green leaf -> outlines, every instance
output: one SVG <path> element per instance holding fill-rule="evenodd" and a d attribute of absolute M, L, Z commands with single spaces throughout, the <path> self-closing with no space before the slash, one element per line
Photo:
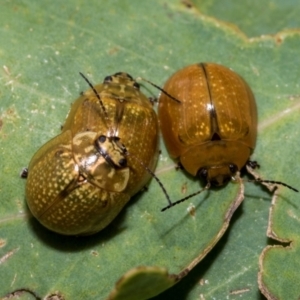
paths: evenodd
<path fill-rule="evenodd" d="M 250 41 L 231 27 L 200 14 L 196 9 L 187 7 L 179 1 L 152 1 L 134 2 L 129 0 L 107 1 L 87 1 L 71 0 L 63 3 L 50 1 L 2 1 L 0 15 L 2 21 L 0 55 L 1 70 L 0 109 L 0 171 L 0 213 L 0 295 L 3 296 L 17 289 L 29 288 L 42 297 L 59 292 L 67 299 L 105 299 L 113 289 L 114 284 L 128 271 L 139 266 L 156 266 L 167 269 L 168 274 L 178 274 L 204 255 L 216 241 L 215 236 L 224 229 L 224 215 L 237 195 L 238 185 L 229 183 L 225 188 L 211 190 L 163 213 L 159 211 L 167 202 L 153 179 L 148 191 L 135 196 L 112 224 L 97 235 L 85 238 L 63 237 L 45 230 L 31 217 L 25 204 L 25 181 L 18 176 L 22 168 L 27 166 L 34 152 L 44 143 L 59 133 L 71 103 L 87 86 L 78 75 L 79 71 L 87 73 L 94 83 L 101 82 L 105 76 L 120 71 L 125 71 L 134 76 L 142 76 L 162 86 L 166 79 L 179 68 L 199 61 L 213 61 L 231 67 L 246 79 L 256 95 L 259 113 L 259 136 L 253 158 L 261 164 L 260 172 L 264 178 L 284 181 L 297 186 L 299 175 L 295 158 L 299 157 L 299 54 L 299 33 L 290 31 L 278 36 L 280 40 L 270 37 L 258 38 Z M 243 297 L 249 299 L 259 299 L 257 280 L 259 254 L 268 242 L 265 236 L 271 196 L 263 187 L 246 182 L 245 202 L 235 215 L 229 230 L 214 250 L 175 286 L 156 298 L 198 299 L 202 294 L 205 299 Z M 198 181 L 181 171 L 174 171 L 175 164 L 169 157 L 161 141 L 162 154 L 156 172 L 173 199 L 177 199 L 201 188 Z M 300 215 L 297 203 L 299 196 L 281 187 L 280 194 L 286 204 L 294 208 L 295 216 Z M 165 285 L 153 289 L 160 292 L 171 284 L 165 272 Z M 195 217 L 187 212 L 190 202 L 196 206 Z M 149 96 L 157 95 L 157 91 L 151 88 L 144 92 Z M 288 15 L 282 19 L 289 26 Z M 137 277 L 142 283 L 144 277 Z"/>
<path fill-rule="evenodd" d="M 298 284 L 300 280 L 299 270 L 300 266 L 299 254 L 300 256 L 299 241 L 299 224 L 300 220 L 299 215 L 299 203 L 294 204 L 284 197 L 279 197 L 275 194 L 273 199 L 271 208 L 267 234 L 269 237 L 282 243 L 282 245 L 273 245 L 265 248 L 260 257 L 260 270 L 258 280 L 261 292 L 269 299 L 299 299 L 300 289 Z"/>
<path fill-rule="evenodd" d="M 243 1 L 227 0 L 220 5 L 220 1 L 216 0 L 194 0 L 193 3 L 196 8 L 202 13 L 219 21 L 227 22 L 226 26 L 231 26 L 247 36 L 247 37 L 252 38 L 258 37 L 261 35 L 274 35 L 280 31 L 295 28 L 295 29 L 299 28 L 299 20 L 298 16 L 300 12 L 300 8 L 294 0 L 289 0 L 283 1 L 279 0 L 265 1 L 258 0 L 248 1 Z"/>
<path fill-rule="evenodd" d="M 129 271 L 117 282 L 115 290 L 110 295 L 109 299 L 120 300 L 135 300 L 146 299 L 145 295 L 147 295 L 147 298 L 154 296 L 158 293 L 165 290 L 173 285 L 176 281 L 176 277 L 168 275 L 167 271 L 165 269 L 154 267 L 138 267 Z"/>

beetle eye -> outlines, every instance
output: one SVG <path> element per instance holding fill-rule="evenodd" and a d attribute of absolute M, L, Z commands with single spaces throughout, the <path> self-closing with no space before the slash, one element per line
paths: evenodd
<path fill-rule="evenodd" d="M 133 77 L 127 73 L 126 72 L 126 76 L 131 80 L 133 80 Z"/>
<path fill-rule="evenodd" d="M 106 140 L 106 136 L 102 135 L 98 138 L 98 140 L 100 143 L 104 143 Z"/>
<path fill-rule="evenodd" d="M 140 84 L 136 82 L 134 82 L 133 87 L 138 90 L 140 89 Z"/>
<path fill-rule="evenodd" d="M 238 169 L 236 165 L 232 164 L 230 164 L 229 167 L 229 169 L 233 176 L 238 170 Z"/>
<path fill-rule="evenodd" d="M 205 180 L 207 180 L 208 172 L 207 168 L 202 168 L 198 171 L 197 176 Z"/>
<path fill-rule="evenodd" d="M 108 83 L 112 82 L 112 76 L 106 76 L 104 79 L 103 83 Z"/>
<path fill-rule="evenodd" d="M 118 162 L 120 167 L 126 167 L 127 165 L 127 159 L 125 158 L 123 158 L 118 161 L 120 162 Z"/>

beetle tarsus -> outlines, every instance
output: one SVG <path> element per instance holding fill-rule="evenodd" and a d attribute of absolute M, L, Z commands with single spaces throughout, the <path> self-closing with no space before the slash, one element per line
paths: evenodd
<path fill-rule="evenodd" d="M 26 167 L 24 167 L 21 172 L 20 175 L 20 177 L 26 179 L 28 176 L 28 168 Z"/>
<path fill-rule="evenodd" d="M 253 169 L 260 168 L 260 166 L 257 161 L 252 161 L 248 160 L 246 164 Z"/>

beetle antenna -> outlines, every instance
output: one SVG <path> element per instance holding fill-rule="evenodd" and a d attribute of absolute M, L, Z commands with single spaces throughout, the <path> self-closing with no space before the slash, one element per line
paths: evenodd
<path fill-rule="evenodd" d="M 180 203 L 184 202 L 184 201 L 197 195 L 210 188 L 211 184 L 208 182 L 206 186 L 202 189 L 194 193 L 193 193 L 186 197 L 171 203 L 169 201 L 169 205 L 161 209 L 162 212 Z"/>
<path fill-rule="evenodd" d="M 206 186 L 202 189 L 183 198 L 174 202 L 171 201 L 167 191 L 166 190 L 164 186 L 160 180 L 151 169 L 148 168 L 144 163 L 128 152 L 126 152 L 126 155 L 132 157 L 142 165 L 146 171 L 152 175 L 152 176 L 156 181 L 159 185 L 163 192 L 169 204 L 160 211 L 164 211 L 174 206 L 199 194 L 204 191 L 209 189 L 211 185 L 209 181 Z"/>
<path fill-rule="evenodd" d="M 286 187 L 296 192 L 300 192 L 297 189 L 285 183 L 279 181 L 267 180 L 261 179 L 258 174 L 253 170 L 258 167 L 259 167 L 259 164 L 255 161 L 248 161 L 246 164 L 246 169 L 254 178 L 254 180 L 248 180 L 248 182 L 255 182 L 271 184 L 277 185 L 281 185 Z"/>
<path fill-rule="evenodd" d="M 99 94 L 95 88 L 89 80 L 83 73 L 79 72 L 79 73 L 88 84 L 93 91 L 94 93 L 98 99 L 101 107 L 104 114 L 105 119 L 109 125 L 110 122 L 107 111 Z M 111 128 L 110 126 L 107 127 Z M 113 131 L 112 128 L 111 131 Z"/>
<path fill-rule="evenodd" d="M 159 185 L 163 192 L 167 200 L 172 207 L 172 203 L 168 194 L 164 186 L 160 180 L 151 169 L 147 167 L 144 163 L 134 156 L 132 155 L 128 152 L 126 152 L 126 155 L 129 156 L 133 157 L 136 161 L 140 163 L 143 167 L 156 181 Z"/>
<path fill-rule="evenodd" d="M 181 101 L 177 99 L 168 93 L 163 89 L 157 85 L 148 80 L 141 77 L 137 77 L 136 80 L 136 81 L 140 80 L 144 81 L 148 83 L 159 90 L 166 95 L 178 103 L 181 104 Z"/>
<path fill-rule="evenodd" d="M 267 183 L 277 185 L 281 185 L 286 187 L 296 192 L 298 192 L 300 191 L 295 188 L 285 183 L 278 181 L 269 180 L 265 180 L 258 178 L 257 178 L 253 180 L 249 180 L 247 181 L 252 182 Z"/>

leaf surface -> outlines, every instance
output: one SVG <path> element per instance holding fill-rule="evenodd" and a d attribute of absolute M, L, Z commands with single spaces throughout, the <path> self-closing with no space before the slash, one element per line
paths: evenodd
<path fill-rule="evenodd" d="M 100 83 L 105 76 L 120 71 L 127 72 L 135 77 L 142 76 L 161 86 L 170 75 L 180 68 L 196 62 L 205 61 L 220 63 L 232 68 L 246 79 L 256 95 L 259 115 L 258 142 L 252 159 L 260 162 L 260 174 L 267 179 L 281 180 L 297 187 L 299 180 L 299 116 L 300 102 L 299 33 L 295 30 L 287 31 L 274 37 L 259 37 L 249 40 L 241 31 L 218 20 L 201 14 L 201 7 L 189 8 L 180 1 L 145 1 L 137 3 L 130 1 L 84 1 L 74 0 L 61 3 L 50 1 L 1 1 L 0 16 L 3 25 L 0 31 L 1 44 L 0 49 L 0 148 L 0 189 L 1 193 L 0 210 L 0 297 L 20 288 L 28 288 L 41 297 L 60 292 L 66 299 L 105 299 L 113 291 L 115 282 L 132 269 L 142 266 L 166 269 L 162 286 L 157 286 L 157 294 L 176 282 L 172 274 L 179 274 L 207 253 L 226 228 L 225 215 L 238 193 L 239 186 L 231 183 L 220 189 L 213 189 L 163 213 L 159 210 L 166 205 L 166 199 L 153 179 L 148 190 L 135 196 L 110 226 L 95 236 L 83 238 L 63 237 L 45 230 L 30 214 L 25 203 L 25 181 L 19 177 L 21 169 L 27 165 L 35 151 L 48 140 L 58 134 L 71 104 L 87 86 L 77 72 L 85 72 L 94 83 Z M 245 201 L 236 213 L 227 233 L 208 256 L 175 286 L 155 299 L 177 296 L 181 299 L 197 299 L 228 298 L 260 299 L 257 282 L 259 254 L 268 243 L 266 233 L 271 195 L 264 187 L 245 182 Z M 169 158 L 161 140 L 161 155 L 156 173 L 164 184 L 172 199 L 178 199 L 201 188 L 203 184 L 181 171 L 175 171 L 175 163 Z M 281 187 L 279 200 L 286 205 L 284 212 L 292 210 L 296 221 L 300 216 L 298 195 Z M 293 27 L 287 14 L 281 18 L 287 22 L 280 29 Z M 147 87 L 146 96 L 157 96 L 157 90 Z M 187 210 L 191 202 L 197 208 L 194 217 Z M 246 8 L 240 7 L 236 15 L 247 14 Z M 285 232 L 281 235 L 288 240 L 297 239 Z"/>

